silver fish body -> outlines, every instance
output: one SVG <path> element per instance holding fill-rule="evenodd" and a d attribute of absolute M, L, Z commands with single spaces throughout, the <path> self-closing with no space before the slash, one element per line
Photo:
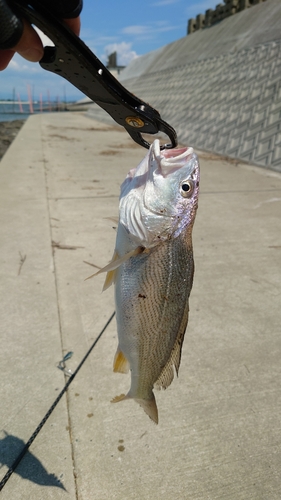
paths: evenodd
<path fill-rule="evenodd" d="M 114 361 L 114 371 L 124 373 L 131 371 L 131 386 L 127 394 L 116 397 L 113 402 L 129 399 L 133 399 L 140 404 L 154 422 L 158 424 L 158 413 L 153 388 L 164 389 L 169 386 L 179 369 L 182 345 L 188 320 L 189 307 L 188 302 L 193 280 L 194 269 L 192 243 L 192 230 L 198 202 L 199 182 L 199 166 L 198 159 L 191 148 L 185 148 L 160 152 L 159 141 L 155 140 L 147 156 L 136 169 L 130 171 L 121 188 L 119 220 L 114 256 L 110 264 L 103 269 L 108 272 L 105 287 L 114 282 L 115 288 L 116 317 L 119 343 Z"/>

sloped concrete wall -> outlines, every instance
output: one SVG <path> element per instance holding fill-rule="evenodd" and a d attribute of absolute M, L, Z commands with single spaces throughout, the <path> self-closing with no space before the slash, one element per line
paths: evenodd
<path fill-rule="evenodd" d="M 129 78 L 132 78 L 162 70 L 180 66 L 192 62 L 211 58 L 231 52 L 237 52 L 246 48 L 251 48 L 262 43 L 281 39 L 281 0 L 266 0 L 268 1 L 236 14 L 209 28 L 195 32 L 161 48 L 146 54 L 132 61 L 120 75 L 120 80 L 125 81 Z"/>
<path fill-rule="evenodd" d="M 131 91 L 160 111 L 162 118 L 170 123 L 177 130 L 179 141 L 196 147 L 248 161 L 270 168 L 281 171 L 281 0 L 270 0 L 225 20 L 219 25 L 194 34 L 140 58 L 139 65 L 137 59 L 126 69 L 121 82 Z M 225 50 L 227 37 L 232 38 L 233 33 L 228 26 L 235 17 L 240 19 L 240 32 L 236 31 L 236 39 L 245 47 L 236 51 Z M 217 54 L 202 60 L 198 55 L 198 46 L 195 52 L 194 40 L 197 36 L 199 46 L 200 36 L 202 47 L 207 47 L 207 36 L 212 42 L 208 54 Z M 179 64 L 180 56 L 186 52 L 187 63 Z M 279 39 L 268 40 L 278 32 L 273 28 L 279 25 Z M 257 33 L 258 25 L 261 32 L 262 43 L 257 44 Z M 188 38 L 193 48 L 193 56 L 188 55 Z M 255 16 L 252 24 L 244 20 L 254 12 Z M 99 112 L 95 107 L 89 112 L 98 118 Z M 221 51 L 215 31 L 220 32 Z M 161 65 L 161 60 L 167 63 Z"/>

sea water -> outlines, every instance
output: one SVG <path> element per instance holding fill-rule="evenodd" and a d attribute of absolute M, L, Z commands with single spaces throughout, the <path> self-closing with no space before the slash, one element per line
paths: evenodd
<path fill-rule="evenodd" d="M 18 119 L 23 120 L 28 119 L 26 118 L 30 115 L 29 105 L 24 103 L 22 105 L 22 113 L 21 111 L 18 103 L 6 102 L 4 103 L 0 101 L 0 122 L 18 120 Z"/>
<path fill-rule="evenodd" d="M 11 121 L 20 119 L 21 120 L 26 120 L 30 114 L 30 110 L 29 103 L 21 103 L 22 109 L 22 113 L 18 102 L 0 102 L 0 122 Z M 43 103 L 43 112 L 48 110 L 49 106 L 51 106 L 49 110 L 56 111 L 58 107 L 57 103 L 53 103 L 49 104 Z M 33 108 L 34 114 L 40 113 L 40 104 L 37 102 L 33 103 Z"/>

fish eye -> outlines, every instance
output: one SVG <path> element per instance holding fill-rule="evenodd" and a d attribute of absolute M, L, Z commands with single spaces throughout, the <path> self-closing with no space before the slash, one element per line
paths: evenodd
<path fill-rule="evenodd" d="M 180 187 L 180 194 L 184 197 L 186 198 L 190 196 L 193 190 L 193 184 L 191 181 L 185 180 L 181 182 Z"/>

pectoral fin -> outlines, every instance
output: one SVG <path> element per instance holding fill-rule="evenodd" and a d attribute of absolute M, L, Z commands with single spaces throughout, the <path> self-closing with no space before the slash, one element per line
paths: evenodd
<path fill-rule="evenodd" d="M 104 291 L 110 287 L 114 282 L 115 284 L 116 269 L 111 269 L 113 270 L 108 270 L 106 276 L 105 281 L 103 287 L 103 291 Z M 111 265 L 119 259 L 119 256 L 117 252 L 115 251 L 112 259 L 110 263 Z M 104 268 L 100 270 L 100 272 L 104 272 Z"/>
<path fill-rule="evenodd" d="M 119 257 L 118 253 L 115 251 L 112 259 L 109 264 L 104 267 L 97 272 L 91 275 L 85 279 L 85 281 L 101 273 L 106 272 L 108 273 L 114 271 L 122 264 L 131 257 L 143 252 L 144 248 L 139 246 L 133 250 L 127 253 L 121 257 Z M 114 273 L 110 275 L 109 280 L 109 284 L 105 287 L 107 288 L 111 285 L 114 280 Z M 107 278 L 106 281 L 107 283 Z"/>

